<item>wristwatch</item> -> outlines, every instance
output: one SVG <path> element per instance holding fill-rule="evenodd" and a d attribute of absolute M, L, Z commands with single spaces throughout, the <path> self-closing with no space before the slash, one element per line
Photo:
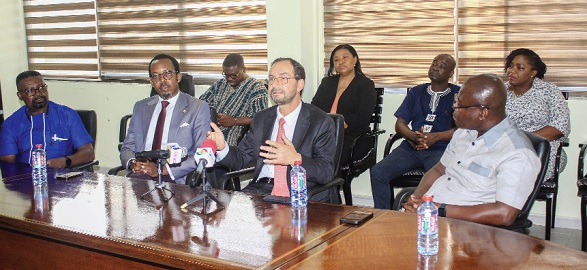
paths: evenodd
<path fill-rule="evenodd" d="M 65 168 L 69 168 L 71 166 L 72 160 L 67 156 L 65 156 L 65 164 L 66 162 Z"/>
<path fill-rule="evenodd" d="M 441 217 L 446 217 L 446 204 L 442 203 L 438 209 L 438 215 Z"/>

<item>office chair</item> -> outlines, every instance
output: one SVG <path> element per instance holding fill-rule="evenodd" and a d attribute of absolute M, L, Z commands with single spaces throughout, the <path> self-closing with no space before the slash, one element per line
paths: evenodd
<path fill-rule="evenodd" d="M 528 230 L 532 225 L 532 221 L 528 219 L 529 213 L 538 194 L 547 172 L 550 152 L 550 145 L 548 141 L 542 137 L 529 132 L 524 132 L 532 144 L 536 152 L 541 163 L 541 167 L 538 174 L 532 191 L 514 223 L 508 226 L 495 226 L 502 228 L 526 234 L 528 234 Z M 396 197 L 394 205 L 392 207 L 393 210 L 398 210 L 402 207 L 401 205 L 406 202 L 411 194 L 415 191 L 416 187 L 409 187 L 401 190 Z"/>
<path fill-rule="evenodd" d="M 556 210 L 556 204 L 558 192 L 561 160 L 562 150 L 563 147 L 567 147 L 569 145 L 567 137 L 565 141 L 560 143 L 556 153 L 554 172 L 552 177 L 545 180 L 541 186 L 538 194 L 536 200 L 546 202 L 545 229 L 545 240 L 550 240 L 551 236 L 551 228 L 555 228 Z"/>
<path fill-rule="evenodd" d="M 81 119 L 83 124 L 93 141 L 92 145 L 95 148 L 97 129 L 97 113 L 93 110 L 76 110 Z M 93 172 L 93 165 L 99 165 L 99 160 L 93 160 L 93 161 L 69 167 L 71 170 L 80 171 L 86 171 Z"/>
<path fill-rule="evenodd" d="M 394 188 L 397 187 L 405 188 L 408 187 L 417 187 L 420 182 L 426 171 L 423 166 L 418 168 L 413 169 L 390 181 L 393 185 L 390 184 L 390 190 L 391 194 L 390 205 L 393 206 L 395 201 L 394 196 Z M 383 155 L 384 159 L 390 152 L 392 148 L 393 144 L 403 138 L 399 133 L 392 133 L 388 139 L 385 146 Z"/>
<path fill-rule="evenodd" d="M 583 251 L 587 251 L 587 175 L 585 174 L 584 167 L 585 155 L 587 152 L 587 141 L 586 141 L 579 144 L 580 150 L 578 161 L 578 172 L 577 185 L 578 191 L 577 196 L 581 197 L 581 204 L 580 208 L 581 214 L 581 229 L 582 233 L 581 250 Z"/>
<path fill-rule="evenodd" d="M 351 183 L 354 178 L 357 177 L 376 164 L 378 135 L 386 133 L 386 131 L 378 128 L 381 121 L 384 88 L 375 88 L 377 95 L 376 105 L 373 112 L 370 122 L 372 126 L 371 130 L 360 135 L 353 141 L 350 147 L 348 162 L 341 167 L 340 176 L 344 179 L 343 190 L 346 205 L 352 205 L 352 198 Z M 356 150 L 363 147 L 361 146 L 368 146 L 368 150 L 366 154 L 361 154 Z"/>
<path fill-rule="evenodd" d="M 341 202 L 340 194 L 338 190 L 343 184 L 345 180 L 335 174 L 339 171 L 340 163 L 340 158 L 342 151 L 342 147 L 344 136 L 344 119 L 342 115 L 336 114 L 327 114 L 334 120 L 336 133 L 335 132 L 336 142 L 336 149 L 334 159 L 334 178 L 326 184 L 317 184 L 308 188 L 308 198 L 309 198 L 325 190 L 330 190 L 329 198 L 329 202 L 335 204 L 340 204 Z M 254 174 L 255 166 L 227 173 L 220 178 L 214 187 L 215 188 L 222 189 L 230 179 L 239 176 Z"/>

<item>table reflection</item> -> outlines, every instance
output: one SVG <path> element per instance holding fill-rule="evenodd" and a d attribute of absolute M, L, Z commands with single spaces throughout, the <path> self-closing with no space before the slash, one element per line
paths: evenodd
<path fill-rule="evenodd" d="M 418 254 L 418 263 L 416 269 L 419 270 L 435 270 L 437 269 L 438 259 L 438 255 L 426 255 Z"/>

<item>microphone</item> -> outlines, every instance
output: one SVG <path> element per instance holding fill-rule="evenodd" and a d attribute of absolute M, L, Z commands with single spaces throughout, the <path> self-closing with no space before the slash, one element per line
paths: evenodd
<path fill-rule="evenodd" d="M 170 157 L 170 151 L 168 150 L 152 150 L 150 151 L 144 151 L 135 153 L 135 158 L 138 159 L 166 159 Z"/>
<path fill-rule="evenodd" d="M 210 139 L 206 139 L 196 151 L 194 155 L 194 158 L 197 165 L 194 180 L 189 186 L 195 187 L 195 185 L 199 180 L 205 172 L 205 168 L 210 168 L 214 166 L 217 147 L 216 143 Z"/>

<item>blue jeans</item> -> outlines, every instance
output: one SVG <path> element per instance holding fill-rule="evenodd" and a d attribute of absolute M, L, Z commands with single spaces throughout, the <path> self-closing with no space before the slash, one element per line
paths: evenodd
<path fill-rule="evenodd" d="M 390 188 L 393 184 L 393 180 L 405 173 L 416 168 L 423 167 L 427 171 L 437 164 L 444 152 L 444 149 L 438 150 L 416 150 L 404 141 L 401 144 L 382 160 L 373 166 L 370 171 L 371 185 L 374 203 L 374 207 L 380 209 L 391 209 L 391 199 L 393 196 L 393 192 Z"/>

